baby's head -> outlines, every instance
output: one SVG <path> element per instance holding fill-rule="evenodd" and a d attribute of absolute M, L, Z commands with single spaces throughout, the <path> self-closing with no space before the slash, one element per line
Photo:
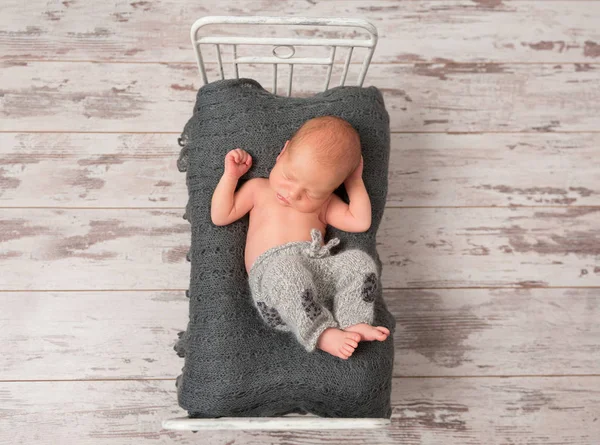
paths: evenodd
<path fill-rule="evenodd" d="M 280 200 L 283 205 L 290 206 L 301 212 L 312 212 L 321 207 L 335 189 L 341 185 L 360 163 L 361 153 L 360 137 L 357 131 L 345 120 L 334 116 L 324 116 L 311 119 L 304 123 L 285 144 L 269 176 L 270 187 L 288 202 Z"/>

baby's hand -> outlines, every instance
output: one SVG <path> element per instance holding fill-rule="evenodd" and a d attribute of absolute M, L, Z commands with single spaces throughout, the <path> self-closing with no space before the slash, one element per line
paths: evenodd
<path fill-rule="evenodd" d="M 249 170 L 252 164 L 252 158 L 250 154 L 244 150 L 240 148 L 236 148 L 227 153 L 225 160 L 225 174 L 234 178 L 237 180 Z"/>

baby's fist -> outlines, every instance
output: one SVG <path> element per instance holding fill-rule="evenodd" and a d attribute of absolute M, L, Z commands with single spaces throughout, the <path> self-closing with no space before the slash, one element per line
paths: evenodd
<path fill-rule="evenodd" d="M 252 164 L 252 158 L 250 154 L 244 150 L 240 148 L 236 148 L 227 153 L 225 160 L 225 174 L 234 178 L 238 179 L 247 172 L 250 168 Z"/>

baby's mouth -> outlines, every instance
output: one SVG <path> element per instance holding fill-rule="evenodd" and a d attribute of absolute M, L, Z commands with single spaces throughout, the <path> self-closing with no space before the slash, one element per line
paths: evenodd
<path fill-rule="evenodd" d="M 277 194 L 277 198 L 281 201 L 287 204 L 289 204 L 289 201 L 283 197 L 283 196 L 278 193 Z"/>

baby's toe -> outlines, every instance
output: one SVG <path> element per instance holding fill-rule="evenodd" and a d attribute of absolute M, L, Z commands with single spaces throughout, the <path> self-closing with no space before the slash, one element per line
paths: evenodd
<path fill-rule="evenodd" d="M 350 347 L 346 345 L 340 348 L 341 352 L 347 355 L 352 355 L 354 351 L 354 348 Z"/>
<path fill-rule="evenodd" d="M 355 348 L 358 346 L 358 341 L 352 340 L 354 339 L 347 339 L 345 340 L 344 344 L 350 347 Z"/>
<path fill-rule="evenodd" d="M 344 351 L 340 350 L 339 353 L 339 357 L 345 360 L 347 360 L 350 356 L 352 354 L 349 354 Z"/>
<path fill-rule="evenodd" d="M 356 342 L 359 342 L 361 339 L 361 335 L 357 333 L 351 332 L 347 332 L 346 335 L 346 340 L 352 340 Z"/>
<path fill-rule="evenodd" d="M 390 333 L 389 329 L 385 328 L 387 327 L 380 326 L 378 326 L 375 328 L 387 335 L 391 334 Z"/>

